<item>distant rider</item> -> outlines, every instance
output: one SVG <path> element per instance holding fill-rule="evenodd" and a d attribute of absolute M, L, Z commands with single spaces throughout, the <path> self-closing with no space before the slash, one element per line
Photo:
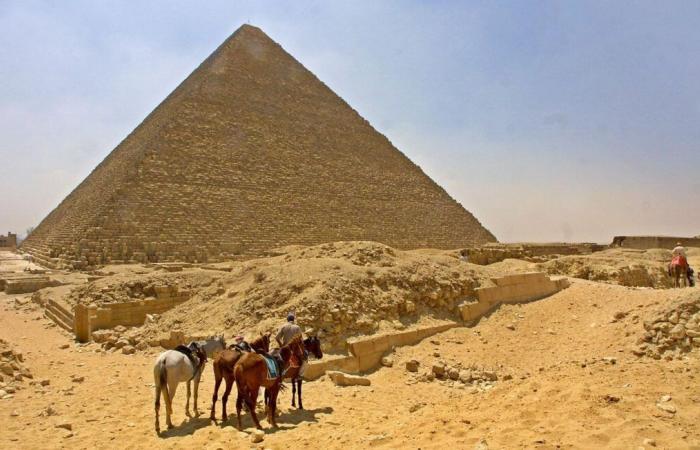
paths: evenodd
<path fill-rule="evenodd" d="M 294 313 L 289 313 L 287 317 L 287 323 L 282 326 L 278 332 L 275 338 L 279 346 L 283 347 L 293 340 L 293 338 L 297 336 L 301 336 L 302 334 L 301 328 L 295 323 L 295 317 Z"/>

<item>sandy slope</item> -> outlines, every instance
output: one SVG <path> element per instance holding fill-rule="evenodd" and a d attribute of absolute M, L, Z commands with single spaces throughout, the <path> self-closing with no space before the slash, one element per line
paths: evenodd
<path fill-rule="evenodd" d="M 699 294 L 699 290 L 666 290 L 636 289 L 579 281 L 570 288 L 547 299 L 521 306 L 503 307 L 475 327 L 453 329 L 413 347 L 397 349 L 394 367 L 381 369 L 370 375 L 372 387 L 335 388 L 326 378 L 305 384 L 305 412 L 289 409 L 290 393 L 281 394 L 280 430 L 268 431 L 263 446 L 271 448 L 440 448 L 471 448 L 482 438 L 493 448 L 638 448 L 645 438 L 656 440 L 658 448 L 700 448 L 700 390 L 697 377 L 700 361 L 697 351 L 685 360 L 659 361 L 634 357 L 628 349 L 642 332 L 642 320 L 676 297 Z M 0 446 L 7 448 L 151 448 L 249 448 L 252 444 L 230 424 L 213 425 L 206 419 L 213 382 L 209 366 L 201 386 L 200 409 L 204 416 L 188 421 L 184 415 L 184 389 L 177 392 L 174 421 L 179 426 L 159 437 L 153 431 L 152 355 L 97 354 L 94 346 L 58 349 L 71 339 L 39 317 L 38 311 L 18 310 L 11 306 L 12 298 L 3 295 L 0 313 L 0 338 L 11 341 L 24 351 L 26 364 L 37 379 L 48 378 L 51 384 L 42 390 L 26 383 L 13 399 L 0 400 Z M 500 373 L 512 373 L 513 380 L 497 382 L 494 388 L 484 393 L 450 386 L 451 382 L 413 382 L 414 376 L 403 369 L 403 361 L 416 358 L 424 368 L 436 360 L 493 367 Z M 677 410 L 675 415 L 663 412 L 654 405 L 666 393 Z M 59 413 L 54 417 L 39 416 L 49 405 Z M 54 426 L 60 421 L 72 423 L 72 433 Z M 617 311 L 630 312 L 623 321 L 611 322 Z M 71 375 L 85 375 L 83 383 L 71 382 Z M 614 366 L 601 359 L 610 356 L 617 358 Z M 244 425 L 252 425 L 246 414 Z"/>

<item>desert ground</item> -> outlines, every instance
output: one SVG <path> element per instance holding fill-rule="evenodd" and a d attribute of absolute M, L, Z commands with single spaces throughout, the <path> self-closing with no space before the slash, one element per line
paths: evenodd
<path fill-rule="evenodd" d="M 336 292 L 338 298 L 355 298 L 357 307 L 375 297 L 383 299 L 357 319 L 375 320 L 393 310 L 397 316 L 367 329 L 372 332 L 407 325 L 398 322 L 442 319 L 451 304 L 450 293 L 441 303 L 418 305 L 418 317 L 402 315 L 395 302 L 407 293 L 393 288 L 390 280 L 411 266 L 413 281 L 420 285 L 451 277 L 465 283 L 499 273 L 538 270 L 568 276 L 572 286 L 546 298 L 520 305 L 502 305 L 474 324 L 463 324 L 411 346 L 398 347 L 386 355 L 386 365 L 365 374 L 372 385 L 338 387 L 326 376 L 304 383 L 304 411 L 290 407 L 291 389 L 280 393 L 279 429 L 272 429 L 263 419 L 264 441 L 251 443 L 252 421 L 244 412 L 242 432 L 235 427 L 235 389 L 229 402 L 229 421 L 213 423 L 208 419 L 214 380 L 209 362 L 200 384 L 199 417 L 185 417 L 185 387 L 181 384 L 174 401 L 174 428 L 157 435 L 154 429 L 153 361 L 162 348 L 144 345 L 130 355 L 94 342 L 82 344 L 45 317 L 34 296 L 54 296 L 69 304 L 81 292 L 77 273 L 55 273 L 66 284 L 29 294 L 0 294 L 0 339 L 4 340 L 2 357 L 11 357 L 26 376 L 0 384 L 1 448 L 414 448 L 547 449 L 634 448 L 700 449 L 700 389 L 698 382 L 700 348 L 669 338 L 679 320 L 692 330 L 700 307 L 700 288 L 674 289 L 665 286 L 658 273 L 666 253 L 610 250 L 583 257 L 562 257 L 543 262 L 508 259 L 484 267 L 463 262 L 448 252 L 429 251 L 383 255 L 363 264 L 361 275 L 350 262 L 366 253 L 349 251 L 343 246 L 341 254 L 332 257 L 348 263 L 327 263 L 316 248 L 306 260 L 291 249 L 272 260 L 230 264 L 231 270 L 167 274 L 190 282 L 190 288 L 202 294 L 162 315 L 158 321 L 133 329 L 144 340 L 178 324 L 185 330 L 224 328 L 227 337 L 242 331 L 251 334 L 280 325 L 288 308 L 295 307 L 309 316 L 317 310 L 304 307 L 303 293 L 283 296 L 285 286 L 299 284 L 293 277 L 320 277 L 308 298 L 323 298 L 323 292 Z M 140 266 L 116 266 L 103 269 L 109 275 L 93 283 L 120 285 L 125 280 L 154 276 L 151 270 Z M 249 296 L 274 312 L 244 321 L 244 310 L 236 309 L 225 317 L 226 299 L 242 303 Z M 0 254 L 0 272 L 22 271 L 28 263 L 8 252 Z M 488 380 L 466 383 L 447 375 L 439 377 L 443 369 L 468 373 L 488 373 Z M 357 288 L 366 277 L 383 280 L 390 286 L 380 292 Z M 346 333 L 329 329 L 326 350 L 332 353 Z M 690 249 L 690 265 L 700 266 L 700 249 Z M 631 279 L 641 285 L 657 278 L 656 286 L 629 286 Z M 642 267 L 649 277 L 628 276 Z M 346 284 L 325 274 L 340 272 Z M 308 326 L 323 327 L 321 315 Z M 275 294 L 283 298 L 278 305 L 268 299 Z M 213 282 L 197 279 L 219 273 Z M 274 285 L 285 273 L 287 285 Z M 407 365 L 417 365 L 416 372 L 407 370 Z M 188 322 L 188 309 L 196 311 Z M 464 294 L 453 289 L 454 298 Z M 215 321 L 206 312 L 222 318 Z"/>

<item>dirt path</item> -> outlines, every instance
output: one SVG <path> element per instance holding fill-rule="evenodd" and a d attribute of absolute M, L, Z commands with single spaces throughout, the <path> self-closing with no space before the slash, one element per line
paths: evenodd
<path fill-rule="evenodd" d="M 646 439 L 655 439 L 658 448 L 700 448 L 700 392 L 697 375 L 700 365 L 697 351 L 685 360 L 657 361 L 635 357 L 627 350 L 642 331 L 641 322 L 652 311 L 681 294 L 676 290 L 633 289 L 578 281 L 571 288 L 542 301 L 500 309 L 473 328 L 457 328 L 427 340 L 417 346 L 398 349 L 393 356 L 395 364 L 369 375 L 372 386 L 339 388 L 326 379 L 304 384 L 305 412 L 289 408 L 290 393 L 281 393 L 280 430 L 266 430 L 264 448 L 471 448 L 484 438 L 491 448 L 637 448 Z M 238 432 L 232 423 L 213 425 L 207 420 L 213 382 L 210 365 L 206 370 L 200 393 L 200 417 L 188 421 L 184 414 L 184 386 L 176 393 L 174 419 L 176 428 L 159 437 L 154 433 L 152 363 L 155 355 L 96 353 L 96 346 L 76 346 L 66 334 L 50 326 L 37 310 L 14 308 L 12 296 L 0 296 L 0 337 L 20 347 L 35 380 L 50 379 L 47 387 L 31 386 L 27 381 L 13 399 L 0 400 L 0 446 L 7 448 L 251 448 L 249 437 Z M 510 373 L 514 379 L 497 381 L 493 389 L 482 392 L 441 381 L 414 383 L 414 376 L 403 368 L 408 359 L 419 360 L 423 368 L 438 360 L 491 367 L 501 374 Z M 671 415 L 655 407 L 658 398 L 669 393 L 678 412 Z M 612 321 L 613 314 L 621 310 L 629 312 L 624 320 Z M 56 428 L 60 422 L 71 424 L 72 431 Z M 47 417 L 40 415 L 50 407 L 58 414 Z M 251 422 L 246 414 L 244 423 L 250 432 Z M 81 382 L 71 381 L 74 376 L 85 377 Z M 235 410 L 235 402 L 229 402 L 229 411 Z M 614 356 L 615 364 L 603 360 Z"/>

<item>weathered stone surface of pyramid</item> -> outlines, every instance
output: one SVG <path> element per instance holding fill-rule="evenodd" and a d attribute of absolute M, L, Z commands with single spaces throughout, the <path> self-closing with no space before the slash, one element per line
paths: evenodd
<path fill-rule="evenodd" d="M 244 25 L 223 43 L 130 134 L 39 225 L 21 247 L 47 265 L 79 268 L 97 264 L 133 261 L 210 261 L 234 255 L 257 255 L 271 248 L 293 244 L 308 245 L 341 240 L 372 240 L 402 249 L 427 247 L 456 248 L 496 240 L 493 235 L 354 110 L 257 27 Z"/>

